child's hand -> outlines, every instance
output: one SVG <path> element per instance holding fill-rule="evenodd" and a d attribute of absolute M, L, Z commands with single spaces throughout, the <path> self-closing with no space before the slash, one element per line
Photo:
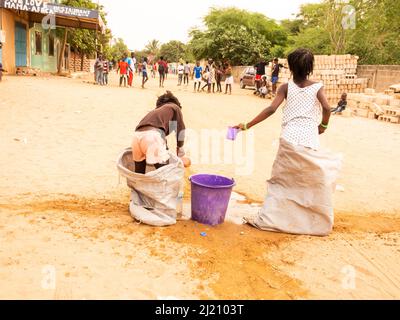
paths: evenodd
<path fill-rule="evenodd" d="M 185 156 L 185 155 L 186 154 L 184 149 L 182 146 L 181 148 L 177 147 L 177 156 L 181 158 Z"/>
<path fill-rule="evenodd" d="M 183 163 L 185 168 L 187 168 L 191 167 L 191 165 L 192 163 L 190 158 L 186 157 L 182 157 L 179 159 L 181 159 Z"/>
<path fill-rule="evenodd" d="M 318 128 L 319 132 L 319 135 L 323 135 L 321 134 L 325 133 L 326 129 L 327 128 L 325 128 L 320 125 Z"/>
<path fill-rule="evenodd" d="M 243 131 L 245 130 L 245 124 L 242 123 L 236 126 L 233 126 L 234 129 L 237 129 Z"/>

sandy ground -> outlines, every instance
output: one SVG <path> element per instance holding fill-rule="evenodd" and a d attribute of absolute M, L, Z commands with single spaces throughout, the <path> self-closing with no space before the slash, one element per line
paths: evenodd
<path fill-rule="evenodd" d="M 128 214 L 129 191 L 118 175 L 115 165 L 119 153 L 129 145 L 134 127 L 144 114 L 153 108 L 157 95 L 161 94 L 154 79 L 150 79 L 147 90 L 94 86 L 80 79 L 6 77 L 0 87 L 0 169 L 0 298 L 55 299 L 155 299 L 159 298 L 294 299 L 386 299 L 400 299 L 400 216 L 399 200 L 400 182 L 400 126 L 365 119 L 335 117 L 328 132 L 322 139 L 323 146 L 344 155 L 344 166 L 339 180 L 340 190 L 335 194 L 336 223 L 335 232 L 327 238 L 318 238 L 267 233 L 229 222 L 213 229 L 190 221 L 181 221 L 174 227 L 158 229 L 136 224 Z M 252 97 L 252 91 L 235 88 L 232 96 L 193 93 L 192 88 L 176 87 L 176 78 L 171 78 L 165 85 L 181 99 L 187 126 L 194 131 L 188 137 L 191 155 L 195 162 L 189 173 L 212 172 L 234 177 L 237 182 L 236 190 L 251 199 L 252 206 L 233 200 L 229 213 L 230 221 L 238 221 L 243 214 L 256 211 L 265 194 L 265 181 L 269 176 L 276 151 L 280 128 L 280 114 L 254 130 L 254 154 L 249 147 L 246 154 L 247 163 L 254 163 L 243 172 L 243 163 L 236 165 L 221 160 L 232 145 L 216 145 L 216 154 L 207 155 L 202 151 L 209 149 L 201 136 L 202 129 L 220 130 L 221 141 L 228 125 L 248 120 L 267 105 L 268 101 Z M 200 232 L 207 232 L 207 237 L 201 237 Z M 198 148 L 195 143 L 198 137 L 200 141 Z M 246 141 L 252 143 L 250 134 Z"/>

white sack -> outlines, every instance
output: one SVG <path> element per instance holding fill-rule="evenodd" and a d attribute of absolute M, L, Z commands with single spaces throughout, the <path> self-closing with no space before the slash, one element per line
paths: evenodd
<path fill-rule="evenodd" d="M 143 223 L 153 226 L 168 226 L 176 224 L 178 198 L 180 189 L 184 176 L 184 167 L 182 162 L 178 157 L 171 153 L 170 156 L 169 164 L 155 171 L 150 172 L 145 175 L 134 173 L 135 165 L 132 156 L 132 150 L 129 148 L 123 152 L 118 161 L 117 166 L 119 173 L 127 179 L 127 183 L 131 190 L 130 212 L 133 218 Z"/>

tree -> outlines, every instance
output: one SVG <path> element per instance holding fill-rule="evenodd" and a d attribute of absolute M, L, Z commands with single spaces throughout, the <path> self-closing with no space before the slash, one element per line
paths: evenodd
<path fill-rule="evenodd" d="M 217 61 L 228 61 L 232 64 L 237 65 L 248 65 L 256 63 L 261 58 L 269 59 L 269 47 L 271 46 L 269 41 L 263 38 L 261 34 L 253 30 L 248 30 L 245 26 L 231 25 L 229 26 L 211 26 L 208 31 L 204 32 L 197 30 L 192 31 L 191 48 L 196 59 L 211 58 Z"/>
<path fill-rule="evenodd" d="M 136 51 L 135 52 L 135 56 L 138 62 L 142 62 L 145 57 L 147 58 L 149 57 L 149 53 L 145 48 L 144 50 Z"/>
<path fill-rule="evenodd" d="M 75 53 L 79 53 L 81 57 L 81 72 L 83 69 L 83 65 L 85 56 L 87 56 L 96 51 L 96 47 L 95 34 L 92 30 L 81 29 L 71 30 L 67 35 L 68 42 Z"/>
<path fill-rule="evenodd" d="M 66 44 L 67 44 L 68 34 L 69 28 L 65 28 L 65 29 L 63 32 L 63 39 L 60 52 L 59 51 L 58 62 L 58 71 L 57 69 L 58 74 L 61 74 L 62 70 L 62 61 L 65 54 Z"/>
<path fill-rule="evenodd" d="M 400 1 L 378 0 L 355 0 L 350 3 L 355 7 L 357 14 L 357 19 L 356 28 L 350 31 L 347 43 L 347 52 L 360 56 L 360 64 L 400 64 L 400 25 L 399 21 L 400 13 Z"/>
<path fill-rule="evenodd" d="M 109 42 L 112 36 L 110 30 L 107 28 L 105 33 L 97 32 L 94 30 L 65 28 L 63 31 L 59 32 L 63 38 L 61 49 L 59 54 L 58 73 L 61 73 L 62 64 L 62 60 L 64 56 L 67 42 L 70 44 L 74 51 L 80 53 L 82 58 L 82 64 L 81 68 L 83 69 L 83 59 L 85 55 L 89 56 L 94 54 L 98 51 L 108 51 Z M 98 9 L 105 24 L 107 23 L 103 6 L 99 6 L 91 0 L 63 0 L 62 4 L 74 7 L 78 7 L 90 9 Z"/>
<path fill-rule="evenodd" d="M 190 31 L 190 38 L 189 47 L 196 59 L 201 59 L 212 58 L 215 60 L 228 60 L 233 64 L 241 65 L 244 64 L 253 64 L 261 58 L 268 59 L 272 57 L 271 51 L 282 51 L 282 47 L 286 45 L 287 38 L 287 34 L 283 27 L 280 26 L 272 20 L 261 14 L 233 8 L 228 8 L 220 9 L 212 8 L 209 13 L 204 19 L 206 30 L 194 29 Z"/>
<path fill-rule="evenodd" d="M 317 4 L 307 4 L 302 6 L 299 14 L 295 20 L 283 21 L 282 25 L 289 35 L 286 53 L 297 47 L 306 47 L 312 50 L 316 54 L 338 54 L 348 53 L 360 56 L 359 64 L 400 64 L 400 25 L 399 21 L 400 11 L 400 1 L 380 0 L 353 0 L 340 2 L 332 0 L 325 0 Z M 354 19 L 355 24 L 347 25 L 349 18 Z"/>
<path fill-rule="evenodd" d="M 100 50 L 97 51 L 102 51 L 104 58 L 105 56 L 108 60 L 112 60 L 112 45 L 111 45 L 113 37 L 112 32 L 110 29 L 106 28 L 105 32 L 99 34 L 99 42 L 101 45 L 102 46 Z"/>
<path fill-rule="evenodd" d="M 301 6 L 300 11 L 295 20 L 284 21 L 282 25 L 284 26 L 290 35 L 288 39 L 288 43 L 286 49 L 286 54 L 298 47 L 305 47 L 311 50 L 316 54 L 334 54 L 343 53 L 344 30 L 341 27 L 341 20 L 339 21 L 341 10 L 330 0 L 323 1 L 325 2 L 314 4 L 305 4 Z"/>
<path fill-rule="evenodd" d="M 287 39 L 287 35 L 284 29 L 277 24 L 274 20 L 270 19 L 263 14 L 250 12 L 232 7 L 226 8 L 212 8 L 207 16 L 204 17 L 204 22 L 207 27 L 216 26 L 227 26 L 232 25 L 239 26 L 243 26 L 250 30 L 256 31 L 268 40 L 272 46 L 277 45 L 284 45 Z"/>
<path fill-rule="evenodd" d="M 303 25 L 303 21 L 299 19 L 295 18 L 297 19 L 285 19 L 280 22 L 281 27 L 283 27 L 289 35 L 295 35 L 299 33 L 301 28 Z"/>
<path fill-rule="evenodd" d="M 159 54 L 160 48 L 160 42 L 158 40 L 154 39 L 150 41 L 149 41 L 145 48 L 145 52 L 146 51 L 150 54 L 156 56 Z"/>
<path fill-rule="evenodd" d="M 319 27 L 314 27 L 312 28 L 308 28 L 302 31 L 294 37 L 289 37 L 289 44 L 285 50 L 285 55 L 287 55 L 292 51 L 297 48 L 303 47 L 311 50 L 314 54 L 318 54 L 327 55 L 332 54 L 332 50 L 330 44 L 330 40 L 329 35 L 323 28 Z"/>
<path fill-rule="evenodd" d="M 173 40 L 162 45 L 159 52 L 159 56 L 162 56 L 167 60 L 171 62 L 179 62 L 182 60 L 187 60 L 188 58 L 188 50 L 187 46 L 183 43 L 179 41 L 175 40 Z"/>
<path fill-rule="evenodd" d="M 118 38 L 114 44 L 114 45 L 110 47 L 109 51 L 110 51 L 108 56 L 106 57 L 110 60 L 114 61 L 118 61 L 126 54 L 128 54 L 129 50 L 127 46 L 122 38 Z"/>

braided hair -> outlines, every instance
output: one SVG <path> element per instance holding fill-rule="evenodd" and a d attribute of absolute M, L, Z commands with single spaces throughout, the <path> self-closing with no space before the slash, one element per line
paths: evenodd
<path fill-rule="evenodd" d="M 288 59 L 289 68 L 293 75 L 294 79 L 299 80 L 303 80 L 307 79 L 309 75 L 313 73 L 315 59 L 313 54 L 309 49 L 299 48 L 289 54 Z"/>

